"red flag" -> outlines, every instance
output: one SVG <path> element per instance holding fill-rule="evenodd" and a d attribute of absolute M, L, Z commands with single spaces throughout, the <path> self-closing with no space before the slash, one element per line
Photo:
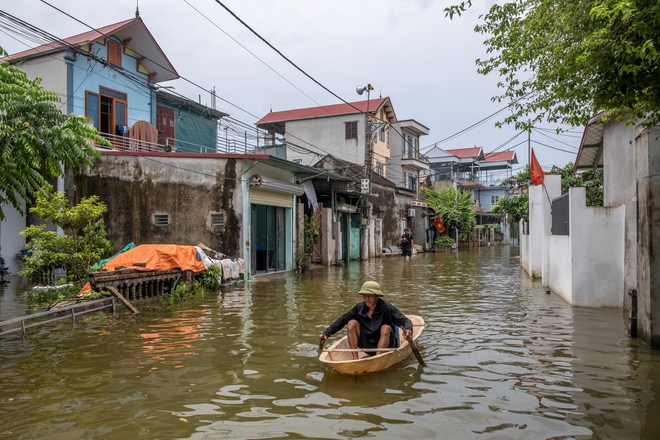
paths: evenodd
<path fill-rule="evenodd" d="M 544 173 L 538 161 L 535 156 L 533 149 L 531 151 L 530 178 L 534 186 L 542 184 L 544 179 Z"/>
<path fill-rule="evenodd" d="M 446 229 L 444 226 L 442 221 L 440 217 L 439 217 L 433 222 L 433 226 L 435 226 L 438 232 L 438 233 L 442 233 Z"/>

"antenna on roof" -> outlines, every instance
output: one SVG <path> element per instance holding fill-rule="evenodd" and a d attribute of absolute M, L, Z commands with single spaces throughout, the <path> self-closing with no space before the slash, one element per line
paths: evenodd
<path fill-rule="evenodd" d="M 136 0 L 136 8 L 135 17 L 138 18 L 139 18 L 140 14 L 139 16 L 139 0 Z"/>

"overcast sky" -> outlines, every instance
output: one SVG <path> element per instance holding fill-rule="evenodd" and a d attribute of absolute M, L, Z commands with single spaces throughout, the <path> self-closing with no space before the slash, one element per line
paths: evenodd
<path fill-rule="evenodd" d="M 461 17 L 449 20 L 442 10 L 454 2 L 447 0 L 339 0 L 327 1 L 305 0 L 222 0 L 224 4 L 278 50 L 317 81 L 348 102 L 364 99 L 355 92 L 356 86 L 371 83 L 374 88 L 371 97 L 390 96 L 398 119 L 414 119 L 430 129 L 430 134 L 421 140 L 422 151 L 478 122 L 503 108 L 505 104 L 492 103 L 490 98 L 497 94 L 497 75 L 485 77 L 476 73 L 475 59 L 486 56 L 482 41 L 486 38 L 473 30 L 490 2 L 477 1 L 474 7 Z M 179 74 L 190 82 L 179 79 L 162 85 L 172 85 L 178 93 L 210 105 L 210 91 L 214 86 L 219 97 L 216 107 L 251 126 L 271 109 L 275 111 L 332 104 L 341 102 L 293 67 L 233 17 L 216 0 L 139 0 L 141 18 Z M 47 0 L 53 5 L 85 23 L 81 24 L 39 0 L 2 1 L 2 10 L 61 38 L 87 31 L 88 25 L 96 28 L 134 17 L 138 0 Z M 437 146 L 447 149 L 481 146 L 487 152 L 515 147 L 521 167 L 528 161 L 527 133 L 502 146 L 518 133 L 513 127 L 495 128 L 494 123 L 505 114 L 501 114 Z M 575 161 L 583 127 L 577 127 L 559 136 L 550 131 L 556 127 L 547 123 L 531 134 L 531 146 L 544 169 Z M 0 45 L 11 54 L 36 45 L 0 27 Z"/>

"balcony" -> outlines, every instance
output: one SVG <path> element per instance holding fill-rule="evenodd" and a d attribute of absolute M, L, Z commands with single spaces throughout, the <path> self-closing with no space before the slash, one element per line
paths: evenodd
<path fill-rule="evenodd" d="M 110 142 L 113 146 L 114 150 L 119 151 L 144 152 L 168 152 L 172 151 L 202 153 L 218 153 L 216 145 L 210 147 L 191 143 L 171 138 L 165 138 L 162 144 L 131 138 L 127 136 L 118 135 L 100 132 L 99 134 Z"/>
<path fill-rule="evenodd" d="M 401 159 L 401 164 L 403 166 L 415 169 L 419 171 L 425 171 L 430 169 L 430 164 L 426 160 L 423 155 L 419 154 L 419 152 L 415 150 L 410 149 L 403 152 Z"/>

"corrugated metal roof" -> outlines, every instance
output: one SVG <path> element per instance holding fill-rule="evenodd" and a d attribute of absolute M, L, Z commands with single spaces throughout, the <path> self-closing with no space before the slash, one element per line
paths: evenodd
<path fill-rule="evenodd" d="M 585 127 L 574 167 L 574 172 L 581 170 L 603 169 L 603 156 L 602 152 L 603 140 L 603 133 L 604 125 L 597 123 L 602 119 L 608 115 L 605 113 L 601 113 L 589 121 Z"/>

